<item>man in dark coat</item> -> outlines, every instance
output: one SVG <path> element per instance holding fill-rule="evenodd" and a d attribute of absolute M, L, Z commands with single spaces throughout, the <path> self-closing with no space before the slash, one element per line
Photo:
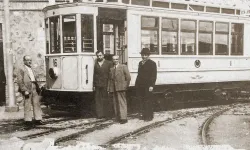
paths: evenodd
<path fill-rule="evenodd" d="M 112 103 L 110 99 L 109 101 L 107 89 L 108 83 L 108 78 L 110 69 L 113 65 L 112 62 L 109 61 L 104 59 L 104 55 L 102 51 L 97 51 L 96 53 L 97 59 L 94 66 L 93 88 L 93 89 L 95 92 L 95 98 L 96 114 L 98 118 L 109 117 L 111 117 L 112 113 Z"/>
<path fill-rule="evenodd" d="M 136 89 L 136 93 L 138 100 L 139 98 L 140 106 L 141 119 L 142 119 L 146 121 L 151 121 L 153 118 L 153 99 L 152 94 L 156 80 L 157 76 L 157 70 L 156 63 L 149 58 L 150 54 L 150 50 L 147 48 L 143 48 L 141 52 L 142 61 L 139 62 L 138 73 L 135 84 Z"/>
<path fill-rule="evenodd" d="M 115 55 L 114 57 L 113 55 L 113 61 L 114 67 L 111 68 L 110 71 L 108 86 L 108 91 L 112 94 L 113 98 L 113 102 L 116 118 L 121 124 L 127 123 L 127 108 L 126 91 L 129 86 L 131 78 L 127 65 L 119 64 L 119 56 Z"/>

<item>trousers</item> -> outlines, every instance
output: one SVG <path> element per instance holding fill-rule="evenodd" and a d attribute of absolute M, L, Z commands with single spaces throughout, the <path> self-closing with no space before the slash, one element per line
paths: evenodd
<path fill-rule="evenodd" d="M 114 91 L 116 92 L 112 92 L 113 100 L 115 114 L 117 119 L 120 120 L 127 120 L 127 108 L 126 93 L 125 91 Z"/>
<path fill-rule="evenodd" d="M 143 119 L 152 119 L 153 117 L 153 96 L 152 92 L 149 92 L 149 87 L 138 87 L 136 90 L 136 95 L 139 100 L 140 107 L 138 108 L 140 108 L 140 112 L 142 115 Z"/>
<path fill-rule="evenodd" d="M 40 103 L 41 96 L 38 95 L 36 88 L 36 84 L 32 83 L 32 89 L 30 94 L 28 95 L 30 96 L 24 96 L 24 120 L 27 121 L 32 121 L 33 115 L 35 120 L 42 120 L 42 112 L 41 108 Z"/>

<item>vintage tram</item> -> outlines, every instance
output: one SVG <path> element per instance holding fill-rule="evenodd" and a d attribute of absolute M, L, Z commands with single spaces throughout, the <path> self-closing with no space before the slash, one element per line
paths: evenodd
<path fill-rule="evenodd" d="M 238 88 L 248 84 L 250 77 L 250 42 L 250 20 L 248 16 L 242 14 L 241 8 L 233 4 L 211 4 L 199 1 L 165 0 L 82 0 L 77 2 L 59 4 L 48 6 L 43 10 L 45 14 L 46 46 L 46 81 L 47 89 L 54 97 L 56 101 L 65 105 L 66 102 L 77 102 L 86 100 L 83 97 L 91 95 L 92 91 L 93 73 L 93 69 L 95 58 L 95 52 L 98 50 L 103 50 L 105 54 L 115 54 L 120 56 L 120 62 L 128 65 L 132 78 L 130 86 L 132 90 L 134 85 L 137 74 L 138 64 L 141 59 L 140 50 L 145 47 L 149 48 L 151 52 L 151 59 L 157 63 L 158 72 L 155 90 L 155 94 L 162 94 L 170 102 L 177 101 L 182 99 L 178 93 L 184 92 L 201 91 L 210 91 L 221 94 L 227 97 L 232 89 Z"/>

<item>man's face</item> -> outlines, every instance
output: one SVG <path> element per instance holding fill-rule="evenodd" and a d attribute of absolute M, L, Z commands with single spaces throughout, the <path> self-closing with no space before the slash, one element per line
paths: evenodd
<path fill-rule="evenodd" d="M 149 59 L 149 55 L 147 54 L 141 54 L 142 59 L 145 61 Z"/>
<path fill-rule="evenodd" d="M 97 53 L 96 57 L 97 55 L 97 61 L 99 61 L 99 62 L 103 60 L 104 58 L 104 57 L 103 53 L 99 52 L 101 53 Z"/>
<path fill-rule="evenodd" d="M 118 56 L 114 56 L 112 57 L 114 65 L 117 65 L 119 62 L 119 57 Z"/>
<path fill-rule="evenodd" d="M 31 57 L 27 56 L 26 56 L 24 60 L 24 64 L 29 67 L 31 67 L 32 61 Z"/>

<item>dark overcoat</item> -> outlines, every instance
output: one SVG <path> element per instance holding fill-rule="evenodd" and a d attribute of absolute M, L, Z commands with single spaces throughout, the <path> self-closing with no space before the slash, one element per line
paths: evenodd
<path fill-rule="evenodd" d="M 93 86 L 96 87 L 107 87 L 108 83 L 109 72 L 111 67 L 113 66 L 112 62 L 108 61 L 109 60 L 104 60 L 103 64 L 102 65 L 101 67 L 96 60 L 94 68 L 93 82 Z"/>
<path fill-rule="evenodd" d="M 156 63 L 150 59 L 146 61 L 145 64 L 142 64 L 142 60 L 139 64 L 138 73 L 135 84 L 136 87 L 154 87 L 156 81 L 157 75 L 157 70 Z"/>

